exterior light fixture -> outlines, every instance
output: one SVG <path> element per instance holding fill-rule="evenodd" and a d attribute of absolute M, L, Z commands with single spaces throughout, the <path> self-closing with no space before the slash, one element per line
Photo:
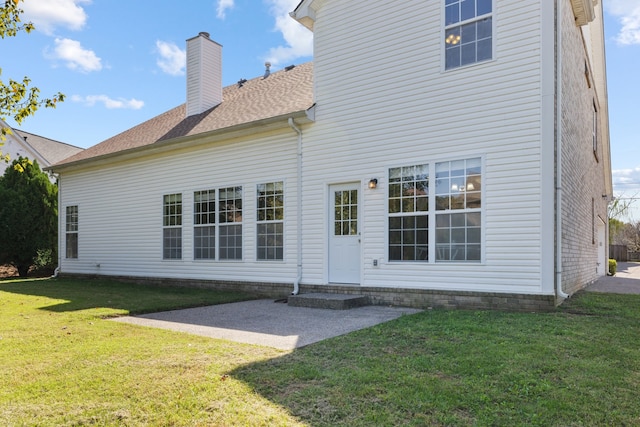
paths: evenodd
<path fill-rule="evenodd" d="M 368 187 L 370 189 L 376 189 L 377 187 L 378 182 L 377 178 L 373 178 L 369 180 Z"/>

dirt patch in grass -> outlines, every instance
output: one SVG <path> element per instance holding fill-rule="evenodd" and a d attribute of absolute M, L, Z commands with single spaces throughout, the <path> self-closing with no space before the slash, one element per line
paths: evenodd
<path fill-rule="evenodd" d="M 34 278 L 42 278 L 52 276 L 54 269 L 50 267 L 45 267 L 38 269 L 31 267 L 28 273 L 27 277 Z M 0 280 L 7 279 L 18 278 L 19 276 L 18 272 L 16 268 L 12 266 L 7 264 L 8 265 L 0 265 Z"/>
<path fill-rule="evenodd" d="M 17 269 L 15 269 L 15 267 L 8 265 L 0 265 L 0 279 L 15 277 L 19 276 L 18 275 Z"/>

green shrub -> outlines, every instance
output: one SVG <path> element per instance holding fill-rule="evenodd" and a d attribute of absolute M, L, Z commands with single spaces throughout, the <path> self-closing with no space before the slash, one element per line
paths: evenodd
<path fill-rule="evenodd" d="M 39 250 L 51 250 L 52 255 L 56 253 L 57 239 L 57 187 L 51 183 L 47 174 L 41 171 L 36 161 L 31 162 L 26 159 L 20 157 L 13 162 L 13 167 L 8 167 L 0 178 L 0 264 L 11 264 L 17 269 L 20 276 L 25 277 L 32 266 Z M 40 263 L 47 262 L 41 259 Z"/>
<path fill-rule="evenodd" d="M 614 259 L 609 259 L 608 262 L 608 275 L 613 276 L 616 274 L 617 266 L 617 261 Z"/>
<path fill-rule="evenodd" d="M 36 255 L 33 260 L 33 264 L 30 270 L 30 274 L 33 274 L 39 277 L 49 276 L 53 274 L 56 266 L 56 261 L 55 252 L 50 249 L 38 249 Z"/>

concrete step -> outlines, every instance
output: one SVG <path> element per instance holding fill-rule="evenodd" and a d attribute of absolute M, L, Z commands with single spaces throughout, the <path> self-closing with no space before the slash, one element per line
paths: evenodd
<path fill-rule="evenodd" d="M 298 307 L 318 308 L 327 309 L 342 310 L 369 305 L 369 299 L 367 296 L 359 295 L 337 294 L 327 293 L 305 293 L 307 294 L 290 295 L 288 298 L 288 305 Z"/>

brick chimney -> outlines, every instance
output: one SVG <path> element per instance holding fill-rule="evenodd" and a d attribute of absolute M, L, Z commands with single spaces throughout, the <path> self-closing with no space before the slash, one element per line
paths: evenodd
<path fill-rule="evenodd" d="M 186 112 L 187 117 L 201 113 L 221 103 L 222 101 L 222 46 L 209 38 L 209 34 L 205 32 L 200 32 L 197 36 L 187 40 L 187 62 L 186 66 L 187 74 L 187 89 Z"/>

